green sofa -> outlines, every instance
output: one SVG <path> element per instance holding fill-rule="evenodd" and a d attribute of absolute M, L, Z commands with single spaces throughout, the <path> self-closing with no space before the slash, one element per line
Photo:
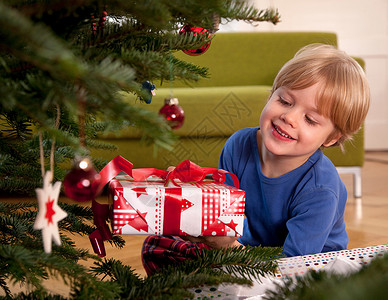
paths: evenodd
<path fill-rule="evenodd" d="M 163 169 L 177 164 L 183 160 L 188 159 L 202 166 L 211 167 L 217 167 L 219 155 L 225 142 L 230 135 L 241 128 L 257 126 L 259 121 L 260 113 L 265 104 L 275 76 L 283 64 L 295 55 L 297 50 L 308 44 L 315 43 L 323 43 L 337 45 L 337 34 L 321 32 L 250 32 L 248 33 L 220 33 L 216 34 L 207 52 L 198 56 L 189 56 L 181 52 L 174 54 L 179 58 L 203 66 L 209 67 L 210 78 L 201 80 L 188 86 L 181 82 L 166 83 L 162 86 L 156 86 L 156 94 L 149 105 L 136 101 L 133 95 L 128 94 L 128 101 L 137 105 L 141 105 L 145 108 L 157 112 L 163 106 L 164 100 L 172 92 L 174 97 L 178 98 L 181 105 L 185 112 L 185 121 L 183 126 L 174 132 L 180 137 L 172 151 L 160 150 L 155 154 L 154 147 L 140 143 L 141 134 L 133 128 L 129 128 L 116 135 L 109 134 L 98 137 L 103 141 L 115 144 L 119 147 L 118 151 L 91 153 L 105 159 L 111 159 L 119 154 L 133 163 L 135 168 L 146 167 L 153 167 Z M 344 153 L 338 148 L 325 149 L 325 152 L 341 172 L 351 172 L 354 176 L 355 181 L 354 194 L 357 198 L 361 196 L 361 168 L 364 160 L 363 129 L 354 138 L 353 142 L 346 144 Z M 362 67 L 364 61 L 358 59 Z"/>

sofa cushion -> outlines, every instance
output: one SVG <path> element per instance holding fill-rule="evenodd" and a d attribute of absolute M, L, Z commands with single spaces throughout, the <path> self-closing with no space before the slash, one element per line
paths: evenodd
<path fill-rule="evenodd" d="M 324 43 L 337 46 L 337 38 L 335 33 L 311 32 L 234 32 L 230 33 L 216 33 L 209 48 L 204 54 L 197 56 L 188 56 L 181 51 L 174 54 L 179 59 L 198 65 L 209 68 L 210 78 L 201 80 L 197 83 L 191 84 L 195 87 L 234 86 L 243 86 L 266 85 L 271 86 L 276 75 L 285 62 L 292 58 L 299 49 L 309 44 L 316 43 Z M 184 82 L 174 82 L 174 86 L 187 86 Z"/>
<path fill-rule="evenodd" d="M 335 166 L 347 167 L 352 166 L 363 166 L 364 160 L 364 128 L 362 127 L 353 137 L 353 139 L 345 142 L 344 147 L 343 153 L 339 147 L 332 147 L 324 149 L 324 154 L 328 156 Z"/>
<path fill-rule="evenodd" d="M 229 86 L 225 87 L 176 88 L 173 91 L 173 96 L 179 99 L 179 104 L 183 109 L 185 113 L 185 120 L 182 127 L 174 131 L 180 137 L 194 136 L 214 137 L 221 136 L 229 136 L 239 129 L 246 127 L 258 126 L 260 113 L 264 106 L 269 95 L 271 86 Z M 158 112 L 164 104 L 164 99 L 170 96 L 170 89 L 163 88 L 156 90 L 156 94 L 149 105 L 136 100 L 132 94 L 126 94 L 127 101 L 132 104 L 142 106 L 151 111 Z M 116 134 L 109 134 L 101 135 L 100 138 L 114 138 L 118 139 L 137 138 L 141 137 L 140 131 L 133 127 L 129 127 Z"/>
<path fill-rule="evenodd" d="M 96 149 L 90 149 L 92 156 L 107 160 L 112 160 L 115 156 L 120 155 L 132 162 L 134 168 L 156 168 L 165 170 L 168 166 L 175 166 L 184 160 L 189 160 L 203 167 L 207 167 L 218 168 L 218 160 L 222 149 L 228 137 L 203 137 L 199 138 L 191 137 L 181 137 L 174 145 L 171 151 L 161 148 L 155 149 L 153 145 L 146 144 L 141 142 L 137 139 L 132 138 L 128 139 L 104 139 L 104 142 L 110 143 L 116 145 L 119 149 L 112 151 L 103 151 Z"/>

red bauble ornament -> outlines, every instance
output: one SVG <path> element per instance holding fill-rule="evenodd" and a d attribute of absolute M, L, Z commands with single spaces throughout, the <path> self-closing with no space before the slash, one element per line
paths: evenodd
<path fill-rule="evenodd" d="M 210 37 L 210 33 L 205 29 L 200 27 L 193 27 L 189 25 L 186 25 L 180 29 L 179 33 L 181 34 L 194 33 L 195 36 L 206 35 L 208 36 L 206 37 Z M 189 55 L 194 56 L 200 55 L 206 52 L 210 46 L 211 42 L 210 42 L 197 49 L 191 49 L 181 50 L 185 53 Z"/>
<path fill-rule="evenodd" d="M 183 124 L 184 120 L 184 112 L 181 106 L 179 106 L 179 102 L 177 98 L 166 98 L 165 101 L 165 105 L 160 109 L 159 114 L 164 116 L 167 121 L 172 129 L 176 129 L 180 128 Z"/>
<path fill-rule="evenodd" d="M 86 158 L 79 158 L 75 159 L 73 167 L 65 177 L 63 182 L 64 186 L 64 191 L 67 196 L 72 199 L 77 201 L 84 202 L 94 199 L 97 195 L 97 190 L 100 184 L 101 178 L 95 169 L 90 159 Z"/>

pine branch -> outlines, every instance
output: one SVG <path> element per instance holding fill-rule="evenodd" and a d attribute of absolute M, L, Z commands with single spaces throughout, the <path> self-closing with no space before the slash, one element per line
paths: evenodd
<path fill-rule="evenodd" d="M 209 76 L 208 72 L 208 68 L 199 66 L 183 61 L 177 59 L 169 54 L 163 54 L 156 52 L 148 51 L 150 52 L 134 51 L 122 51 L 121 57 L 124 61 L 133 67 L 139 69 L 137 76 L 139 82 L 145 81 L 146 79 L 152 81 L 159 79 L 162 81 L 167 81 L 179 79 L 183 79 L 189 82 L 192 81 L 197 81 L 202 78 L 206 78 Z M 176 44 L 173 48 L 180 50 L 188 48 L 182 44 Z M 139 95 L 140 88 L 140 84 L 136 91 Z M 194 45 L 198 45 L 198 41 L 196 38 L 197 42 L 191 43 Z M 146 67 L 139 67 L 144 64 Z M 181 38 L 186 41 L 185 37 Z M 199 42 L 201 46 L 202 42 Z"/>
<path fill-rule="evenodd" d="M 17 176 L 13 177 L 8 177 L 7 175 L 6 180 L 0 180 L 0 190 L 4 192 L 7 192 L 14 195 L 26 195 L 30 196 L 33 195 L 33 192 L 36 187 L 41 185 L 42 181 L 38 179 L 39 180 L 29 179 L 21 179 Z"/>
<path fill-rule="evenodd" d="M 17 244 L 24 243 L 30 238 L 29 236 L 32 231 L 32 228 L 30 220 L 24 218 L 20 218 L 20 215 L 16 214 L 11 216 L 3 215 L 0 216 L 0 224 L 2 231 L 1 240 L 2 244 Z"/>
<path fill-rule="evenodd" d="M 132 289 L 135 289 L 139 287 L 143 284 L 143 280 L 134 271 L 131 267 L 122 264 L 121 262 L 114 259 L 104 259 L 103 261 L 94 263 L 94 266 L 91 267 L 91 271 L 97 276 L 101 275 L 105 278 L 109 278 L 119 284 L 122 290 L 122 296 L 128 296 L 128 298 L 132 298 L 130 296 Z"/>
<path fill-rule="evenodd" d="M 42 280 L 46 279 L 50 276 L 63 279 L 65 283 L 74 283 L 74 288 L 73 292 L 77 297 L 96 298 L 105 298 L 107 299 L 114 298 L 119 288 L 114 282 L 104 282 L 88 273 L 84 267 L 72 261 L 62 259 L 54 254 L 47 254 L 41 251 L 34 251 L 18 246 L 8 246 L 0 245 L 0 263 L 7 262 L 4 269 L 2 269 L 2 276 L 6 276 L 13 283 L 24 283 L 28 286 L 31 286 L 40 297 L 47 295 L 47 291 L 42 284 Z"/>
<path fill-rule="evenodd" d="M 11 295 L 11 291 L 8 286 L 6 280 L 8 279 L 6 275 L 0 274 L 0 288 L 4 291 L 7 296 Z M 5 269 L 5 263 L 4 261 L 0 261 L 0 268 L 1 270 Z"/>
<path fill-rule="evenodd" d="M 59 206 L 68 214 L 66 218 L 62 220 L 59 224 L 59 228 L 64 231 L 74 234 L 83 235 L 87 235 L 94 231 L 95 227 L 87 221 L 91 221 L 93 218 L 93 213 L 90 207 L 84 207 L 79 205 L 73 204 L 59 203 Z"/>
<path fill-rule="evenodd" d="M 104 133 L 117 132 L 121 130 L 130 126 L 132 125 L 127 121 L 125 121 L 119 122 L 115 120 L 113 121 L 101 121 L 101 117 L 98 121 L 98 119 L 88 120 L 87 124 L 86 125 L 86 132 L 87 136 L 91 139 L 96 138 L 99 134 Z"/>
<path fill-rule="evenodd" d="M 17 212 L 27 212 L 31 211 L 31 208 L 35 208 L 37 204 L 33 203 L 22 202 L 20 203 L 12 203 L 0 202 L 0 214 L 13 214 Z"/>
<path fill-rule="evenodd" d="M 116 97 L 115 92 L 118 89 L 132 90 L 135 86 L 131 83 L 133 78 L 133 71 L 125 67 L 118 61 L 113 61 L 107 58 L 102 61 L 88 70 L 85 65 L 80 63 L 74 58 L 74 62 L 69 62 L 78 68 L 82 65 L 82 69 L 77 70 L 70 66 L 65 69 L 58 60 L 72 59 L 70 54 L 66 54 L 66 50 L 57 45 L 48 44 L 47 47 L 52 46 L 59 53 L 65 53 L 61 56 L 53 56 L 51 49 L 43 52 L 42 46 L 35 48 L 30 56 L 18 52 L 13 48 L 17 56 L 36 65 L 40 68 L 53 73 L 53 77 L 63 80 L 67 78 L 76 78 L 83 81 L 82 85 L 84 85 L 90 96 L 93 96 L 94 100 L 99 102 L 99 109 L 102 109 L 101 104 L 110 103 L 112 99 Z M 148 125 L 143 127 L 147 132 L 148 128 L 153 131 L 152 135 L 146 133 L 146 135 L 156 139 L 156 144 L 163 146 L 171 144 L 171 135 L 170 130 L 161 118 L 157 118 L 161 120 L 155 124 L 155 114 L 143 113 L 141 117 L 133 111 L 126 113 L 120 115 L 127 120 L 134 119 L 135 123 L 143 124 L 148 122 Z M 46 119 L 36 111 L 30 112 L 24 104 L 18 103 L 18 107 L 24 111 L 28 115 L 51 135 L 55 134 L 55 130 L 51 129 L 49 124 L 41 120 Z M 37 35 L 43 30 L 38 25 L 28 24 L 36 31 L 30 30 L 36 39 L 32 45 L 36 44 L 45 45 L 48 41 L 52 42 L 53 37 L 46 31 L 46 35 Z M 35 59 L 37 52 L 42 52 L 48 54 L 39 61 Z M 70 111 L 75 109 L 75 104 L 67 101 L 66 106 Z M 123 111 L 117 107 L 114 111 L 115 113 Z M 50 61 L 47 67 L 44 61 Z M 95 106 L 91 100 L 91 109 Z M 25 36 L 20 36 L 21 39 L 25 39 Z M 67 144 L 72 141 L 66 140 Z M 142 120 L 135 120 L 140 117 Z M 159 128 L 163 130 L 158 132 Z M 64 70 L 68 73 L 63 73 Z"/>
<path fill-rule="evenodd" d="M 25 119 L 23 115 L 19 114 L 15 111 L 7 112 L 1 114 L 0 121 L 0 125 L 2 129 L 2 133 L 6 136 L 7 139 L 19 139 L 26 140 L 32 133 L 30 120 Z"/>
<path fill-rule="evenodd" d="M 281 253 L 281 248 L 259 247 L 252 247 L 248 246 L 244 248 L 242 247 L 234 247 L 222 250 L 214 250 L 214 249 L 198 253 L 201 264 L 199 268 L 207 268 L 218 269 L 222 271 L 226 270 L 227 273 L 236 276 L 240 276 L 249 280 L 258 279 L 267 273 L 273 273 L 277 266 L 275 259 L 279 258 L 279 254 Z M 191 268 L 190 263 L 188 263 L 186 268 Z"/>
<path fill-rule="evenodd" d="M 36 218 L 38 206 L 36 202 L 30 203 L 13 203 L 9 204 L 0 202 L 0 232 L 1 230 L 0 240 L 1 244 L 8 245 L 19 245 L 29 249 L 33 249 L 38 250 L 43 248 L 42 237 L 41 231 L 33 229 L 33 223 Z M 78 204 L 68 204 L 59 202 L 59 206 L 68 213 L 68 216 L 58 224 L 61 234 L 62 246 L 58 246 L 54 245 L 52 250 L 54 254 L 73 261 L 90 258 L 95 256 L 82 249 L 75 249 L 75 245 L 70 237 L 72 235 L 88 235 L 96 229 L 91 223 L 93 216 L 91 208 L 77 205 Z M 121 236 L 114 236 L 112 240 L 108 241 L 113 247 L 124 248 L 125 242 Z"/>
<path fill-rule="evenodd" d="M 9 290 L 5 278 L 13 282 L 20 282 L 33 288 L 33 294 L 41 297 L 48 294 L 41 281 L 53 276 L 56 278 L 61 277 L 68 284 L 72 283 L 74 295 L 94 298 L 105 295 L 107 299 L 116 297 L 112 289 L 119 290 L 114 282 L 108 283 L 102 282 L 93 275 L 89 274 L 85 268 L 76 263 L 81 259 L 100 259 L 93 255 L 89 254 L 88 250 L 77 249 L 72 239 L 61 233 L 62 246 L 53 245 L 52 254 L 44 254 L 41 231 L 34 230 L 33 225 L 37 211 L 37 203 L 6 203 L 0 202 L 0 227 L 1 237 L 0 250 L 0 285 L 7 294 Z M 85 235 L 93 231 L 94 227 L 89 225 L 93 215 L 90 207 L 60 203 L 59 205 L 68 212 L 68 217 L 58 223 L 60 230 L 68 233 Z M 122 247 L 124 243 L 122 237 L 117 237 L 112 243 Z"/>
<path fill-rule="evenodd" d="M 89 250 L 80 248 L 76 248 L 76 246 L 74 242 L 69 236 L 62 234 L 60 234 L 61 242 L 62 242 L 61 246 L 60 246 L 53 245 L 52 253 L 53 252 L 57 256 L 63 259 L 71 261 L 75 263 L 79 262 L 80 260 L 97 259 L 95 255 L 90 253 L 89 254 Z M 43 246 L 43 243 L 38 249 L 36 250 L 41 250 Z M 27 249 L 31 249 L 28 245 L 24 245 Z"/>
<path fill-rule="evenodd" d="M 269 9 L 261 10 L 257 9 L 253 6 L 247 6 L 244 1 L 239 1 L 227 0 L 225 4 L 226 9 L 222 15 L 221 13 L 221 17 L 225 18 L 228 22 L 232 20 L 243 20 L 250 23 L 264 22 L 265 21 L 270 22 L 276 25 L 280 20 L 280 15 L 276 9 Z"/>
<path fill-rule="evenodd" d="M 83 222 L 89 220 L 93 220 L 93 213 L 92 209 L 88 206 L 83 206 L 75 204 L 69 204 L 61 202 L 59 204 L 61 208 L 67 212 L 69 217 L 70 216 L 76 218 L 80 221 L 82 220 Z"/>
<path fill-rule="evenodd" d="M 198 286 L 202 284 L 211 284 L 230 283 L 249 284 L 250 281 L 242 278 L 238 278 L 224 273 L 222 274 L 209 268 L 201 269 L 201 271 L 194 273 L 190 271 L 172 268 L 168 269 L 164 272 L 153 275 L 143 280 L 136 275 L 130 267 L 124 265 L 120 262 L 113 259 L 109 259 L 102 262 L 95 262 L 95 266 L 91 268 L 91 271 L 96 273 L 99 277 L 101 274 L 105 278 L 109 278 L 119 284 L 121 288 L 121 297 L 128 299 L 179 299 L 191 297 L 191 293 L 186 289 Z"/>
<path fill-rule="evenodd" d="M 253 279 L 257 279 L 266 274 L 274 272 L 277 266 L 275 261 L 282 249 L 275 248 L 248 247 L 244 249 L 240 247 L 226 249 L 216 250 L 202 250 L 202 253 L 198 252 L 198 259 L 185 261 L 176 265 L 170 266 L 162 270 L 158 273 L 145 279 L 143 288 L 138 291 L 132 291 L 137 293 L 133 298 L 155 298 L 172 297 L 172 299 L 178 299 L 183 296 L 187 297 L 187 289 L 199 286 L 202 284 L 213 285 L 217 285 L 221 283 L 233 283 L 251 285 Z M 167 287 L 161 290 L 160 287 Z"/>
<path fill-rule="evenodd" d="M 106 105 L 106 112 L 104 115 L 104 120 L 113 119 L 120 121 L 125 120 L 129 120 L 133 123 L 135 127 L 140 128 L 143 134 L 142 139 L 149 144 L 153 141 L 157 147 L 158 146 L 168 149 L 171 149 L 172 144 L 176 139 L 167 123 L 156 113 L 137 107 L 126 104 L 124 95 L 116 95 L 116 98 L 111 99 Z M 117 110 L 121 112 L 121 116 L 116 114 Z"/>
<path fill-rule="evenodd" d="M 82 76 L 87 71 L 84 66 L 62 43 L 53 33 L 44 26 L 40 24 L 35 24 L 26 18 L 17 11 L 8 7 L 0 2 L 0 9 L 2 12 L 2 17 L 0 21 L 0 33 L 3 38 L 0 43 L 0 49 L 19 58 L 23 61 L 31 64 L 41 69 L 49 72 L 55 78 L 73 78 L 76 76 Z M 8 34 L 8 32 L 12 32 L 12 36 Z"/>

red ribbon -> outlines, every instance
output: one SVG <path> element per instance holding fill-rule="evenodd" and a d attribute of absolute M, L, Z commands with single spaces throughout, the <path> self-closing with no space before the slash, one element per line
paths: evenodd
<path fill-rule="evenodd" d="M 182 192 L 181 188 L 169 188 L 165 195 L 164 210 L 164 214 L 163 231 L 168 232 L 172 235 L 180 235 L 180 222 L 181 218 L 182 200 Z"/>
<path fill-rule="evenodd" d="M 104 167 L 99 173 L 101 177 L 100 185 L 99 186 L 97 190 L 97 195 L 100 193 L 106 184 L 122 171 L 131 176 L 132 178 L 132 172 L 133 164 L 121 156 L 119 156 L 121 155 L 117 156 Z"/>
<path fill-rule="evenodd" d="M 208 174 L 212 174 L 212 179 L 216 182 L 221 183 L 225 182 L 226 174 L 230 175 L 236 188 L 239 188 L 239 182 L 236 175 L 221 169 L 211 168 L 204 168 L 199 166 L 188 160 L 183 161 L 179 164 L 170 172 L 153 168 L 132 169 L 133 164 L 119 155 L 111 161 L 100 171 L 101 181 L 100 185 L 97 190 L 97 195 L 100 193 L 106 184 L 122 171 L 129 175 L 136 181 L 144 181 L 151 176 L 156 176 L 165 180 L 165 186 L 170 180 L 174 185 L 179 186 L 174 180 L 179 180 L 182 182 L 202 182 Z M 89 235 L 91 243 L 96 254 L 102 258 L 106 255 L 103 241 L 112 239 L 112 234 L 106 222 L 112 212 L 109 208 L 109 204 L 101 204 L 93 200 L 92 209 L 94 216 L 94 223 L 97 229 Z M 181 206 L 176 206 L 176 197 L 172 197 L 171 201 L 166 202 L 168 211 L 173 210 L 169 216 L 180 216 Z M 179 234 L 179 229 L 174 228 L 172 232 Z"/>
<path fill-rule="evenodd" d="M 224 183 L 226 179 L 226 174 L 230 175 L 236 188 L 239 188 L 239 181 L 236 175 L 221 169 L 201 167 L 192 162 L 188 160 L 184 160 L 179 164 L 170 172 L 153 168 L 133 169 L 132 171 L 133 177 L 135 181 L 146 181 L 147 178 L 154 175 L 163 179 L 165 179 L 165 184 L 166 186 L 170 180 L 174 185 L 179 186 L 174 180 L 178 179 L 182 182 L 202 182 L 208 174 L 212 174 L 212 179 L 216 182 L 220 183 Z"/>
<path fill-rule="evenodd" d="M 112 239 L 111 231 L 109 227 L 105 221 L 109 218 L 110 213 L 109 204 L 100 204 L 94 199 L 92 203 L 92 209 L 93 213 L 94 223 L 96 225 L 97 229 L 90 234 L 89 237 L 91 243 L 94 251 L 98 256 L 102 257 L 106 256 L 105 248 L 103 241 Z M 122 171 L 132 176 L 132 170 L 133 164 L 121 156 L 117 156 L 111 161 L 99 172 L 101 179 L 96 195 L 100 193 L 106 184 Z"/>

